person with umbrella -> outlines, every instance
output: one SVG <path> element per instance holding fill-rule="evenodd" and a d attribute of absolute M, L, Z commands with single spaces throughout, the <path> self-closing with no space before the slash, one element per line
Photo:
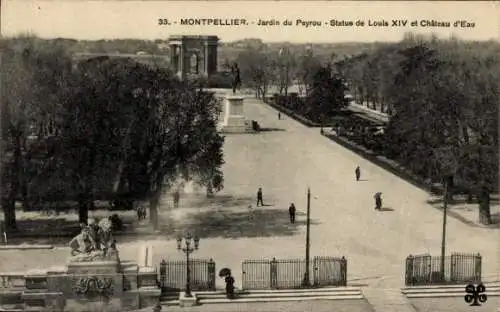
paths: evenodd
<path fill-rule="evenodd" d="M 374 196 L 375 202 L 375 208 L 376 210 L 380 210 L 382 206 L 382 200 L 381 196 L 382 194 L 381 192 L 377 192 L 377 194 L 376 192 Z"/>
<path fill-rule="evenodd" d="M 228 268 L 222 268 L 219 273 L 219 277 L 224 277 L 226 285 L 226 294 L 228 299 L 234 299 L 234 289 L 235 289 L 234 285 L 235 281 L 231 274 L 231 270 Z"/>

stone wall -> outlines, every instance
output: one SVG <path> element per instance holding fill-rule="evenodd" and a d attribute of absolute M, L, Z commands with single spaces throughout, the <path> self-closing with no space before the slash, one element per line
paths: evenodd
<path fill-rule="evenodd" d="M 23 274 L 17 273 L 0 273 L 0 307 L 37 311 L 69 311 L 80 312 L 103 311 L 125 311 L 153 306 L 159 302 L 161 291 L 158 285 L 156 269 L 151 267 L 139 267 L 136 263 L 129 261 L 116 262 L 104 261 L 97 262 L 71 263 L 64 267 L 45 270 L 31 271 Z"/>

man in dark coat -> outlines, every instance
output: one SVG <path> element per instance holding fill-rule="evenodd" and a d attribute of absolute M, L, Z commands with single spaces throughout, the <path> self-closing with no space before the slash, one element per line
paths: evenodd
<path fill-rule="evenodd" d="M 361 171 L 360 173 L 360 168 L 358 165 L 355 170 L 356 181 L 359 181 L 360 179 Z"/>
<path fill-rule="evenodd" d="M 377 193 L 374 195 L 375 201 L 375 208 L 376 210 L 380 210 L 382 205 L 382 202 L 381 193 Z"/>
<path fill-rule="evenodd" d="M 262 206 L 264 206 L 263 201 L 263 196 L 262 189 L 260 186 L 257 193 L 257 206 L 258 208 L 259 204 Z"/>
<path fill-rule="evenodd" d="M 296 209 L 293 203 L 292 202 L 289 208 L 289 210 L 290 221 L 293 225 L 295 223 Z"/>

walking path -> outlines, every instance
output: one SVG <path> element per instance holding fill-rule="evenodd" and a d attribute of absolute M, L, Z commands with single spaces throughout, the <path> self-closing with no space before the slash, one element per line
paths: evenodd
<path fill-rule="evenodd" d="M 492 195 L 492 198 L 490 210 L 493 223 L 489 225 L 485 225 L 479 222 L 478 203 L 468 203 L 464 200 L 449 205 L 449 211 L 450 216 L 454 217 L 471 226 L 491 228 L 500 228 L 500 206 L 498 200 L 498 195 Z M 390 116 L 387 114 L 357 103 L 351 102 L 349 107 L 352 111 L 361 113 L 380 122 L 388 123 Z M 433 207 L 440 209 L 442 208 L 442 202 L 438 200 L 436 204 L 433 204 Z"/>
<path fill-rule="evenodd" d="M 311 256 L 345 256 L 348 260 L 348 283 L 363 283 L 385 289 L 397 289 L 403 287 L 404 266 L 405 258 L 410 254 L 428 253 L 436 255 L 440 253 L 442 213 L 427 204 L 428 194 L 318 134 L 318 129 L 306 128 L 291 118 L 277 119 L 277 111 L 257 100 L 248 98 L 245 101 L 245 113 L 248 119 L 257 120 L 261 127 L 273 130 L 255 134 L 227 136 L 224 151 L 226 163 L 224 167 L 225 189 L 213 199 L 207 201 L 203 194 L 181 198 L 180 208 L 173 210 L 169 207 L 170 197 L 165 197 L 160 206 L 161 232 L 156 239 L 119 239 L 118 246 L 121 259 L 136 259 L 139 247 L 148 244 L 153 246 L 153 263 L 159 263 L 161 259 L 183 259 L 184 255 L 176 249 L 175 236 L 188 231 L 201 237 L 200 248 L 193 254 L 193 258 L 214 258 L 218 268 L 228 267 L 233 270 L 237 286 L 241 287 L 241 261 L 245 259 L 304 258 L 306 196 L 307 188 L 311 187 Z M 474 228 L 448 217 L 447 234 L 447 252 L 480 252 L 483 257 L 483 274 L 500 280 L 499 231 L 494 229 Z M 0 251 L 0 271 L 45 267 L 66 263 L 68 248 L 56 248 L 48 251 Z M 255 206 L 257 187 L 263 187 L 265 207 L 254 208 L 250 219 L 248 205 Z M 374 192 L 382 192 L 386 211 L 373 211 L 373 196 Z M 289 224 L 288 207 L 292 201 L 298 210 L 296 224 Z M 358 164 L 361 168 L 361 181 L 355 182 L 354 170 Z M 217 286 L 223 287 L 223 279 L 217 279 Z"/>

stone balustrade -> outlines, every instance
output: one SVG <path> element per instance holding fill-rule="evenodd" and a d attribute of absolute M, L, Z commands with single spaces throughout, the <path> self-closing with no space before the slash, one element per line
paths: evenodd
<path fill-rule="evenodd" d="M 20 288 L 24 288 L 25 286 L 25 273 L 19 272 L 11 272 L 7 273 L 3 272 L 5 273 L 0 273 L 0 290 L 5 289 Z"/>

